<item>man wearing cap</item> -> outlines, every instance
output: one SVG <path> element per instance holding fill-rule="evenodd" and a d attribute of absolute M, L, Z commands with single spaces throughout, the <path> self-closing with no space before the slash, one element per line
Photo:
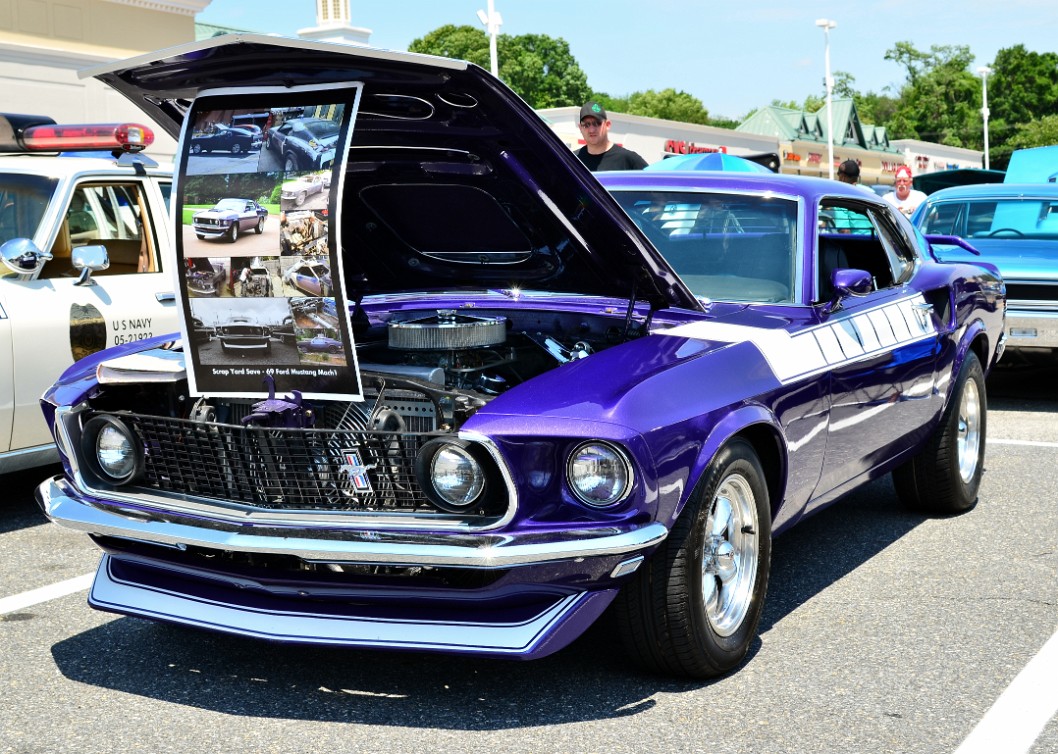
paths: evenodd
<path fill-rule="evenodd" d="M 610 141 L 608 135 L 610 124 L 605 109 L 596 102 L 587 102 L 582 106 L 578 123 L 585 145 L 575 153 L 592 172 L 634 169 L 641 169 L 647 166 L 646 161 L 636 153 Z"/>
<path fill-rule="evenodd" d="M 909 218 L 917 208 L 926 198 L 926 194 L 912 188 L 912 177 L 911 170 L 907 165 L 902 165 L 897 169 L 895 179 L 895 191 L 886 194 L 883 198 Z"/>
<path fill-rule="evenodd" d="M 832 230 L 843 234 L 871 234 L 873 230 L 870 220 L 862 211 L 855 211 L 839 206 L 828 207 L 827 212 Z M 854 185 L 869 193 L 874 193 L 858 182 L 860 174 L 859 164 L 855 160 L 849 159 L 840 164 L 836 172 L 837 180 L 850 185 Z"/>
<path fill-rule="evenodd" d="M 859 165 L 855 160 L 849 159 L 843 162 L 838 166 L 836 176 L 839 181 L 852 185 L 856 185 L 868 191 L 866 187 L 859 183 L 860 171 Z"/>

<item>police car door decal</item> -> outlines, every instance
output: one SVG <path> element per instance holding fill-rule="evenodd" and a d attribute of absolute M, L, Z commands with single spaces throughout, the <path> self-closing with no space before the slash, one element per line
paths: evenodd
<path fill-rule="evenodd" d="M 191 395 L 262 397 L 296 391 L 307 397 L 327 397 L 360 400 L 362 391 L 347 304 L 343 295 L 340 229 L 336 221 L 347 154 L 361 90 L 359 83 L 340 87 L 269 88 L 251 93 L 217 90 L 198 97 L 187 117 L 180 145 L 175 202 L 177 285 L 183 310 L 182 325 Z"/>

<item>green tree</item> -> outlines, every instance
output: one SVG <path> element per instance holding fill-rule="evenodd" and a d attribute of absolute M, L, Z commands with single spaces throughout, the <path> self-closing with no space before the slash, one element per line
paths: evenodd
<path fill-rule="evenodd" d="M 916 138 L 948 145 L 980 149 L 984 143 L 980 124 L 980 84 L 968 68 L 973 59 L 968 46 L 962 45 L 941 46 L 933 44 L 929 52 L 919 51 L 908 42 L 898 42 L 895 47 L 886 52 L 885 59 L 899 63 L 907 72 L 907 81 L 900 91 L 898 100 L 887 126 L 893 136 L 904 138 Z"/>
<path fill-rule="evenodd" d="M 705 125 L 710 123 L 709 114 L 700 100 L 685 92 L 668 88 L 660 91 L 650 90 L 634 93 L 628 96 L 626 113 L 643 116 Z"/>
<path fill-rule="evenodd" d="M 1019 124 L 1014 134 L 1009 140 L 1006 145 L 1010 150 L 1043 146 L 1058 144 L 1058 114 L 1054 115 L 1047 115 L 1024 124 Z"/>
<path fill-rule="evenodd" d="M 573 56 L 565 40 L 544 35 L 532 34 L 513 36 L 500 34 L 497 41 L 499 77 L 531 106 L 537 108 L 578 105 L 590 98 L 591 93 L 586 76 Z M 412 42 L 408 51 L 466 60 L 486 68 L 490 67 L 489 38 L 484 31 L 468 25 L 459 26 L 445 25 Z"/>
<path fill-rule="evenodd" d="M 1058 54 L 1027 51 L 1021 44 L 999 50 L 987 81 L 990 113 L 989 129 L 991 143 L 1000 156 L 1007 153 L 1025 138 L 1022 127 L 1032 132 L 1039 120 L 1058 111 Z"/>
<path fill-rule="evenodd" d="M 481 29 L 467 25 L 456 26 L 448 24 L 431 31 L 423 37 L 413 40 L 409 46 L 410 52 L 434 55 L 449 58 L 466 60 L 488 69 L 490 64 L 489 36 Z"/>

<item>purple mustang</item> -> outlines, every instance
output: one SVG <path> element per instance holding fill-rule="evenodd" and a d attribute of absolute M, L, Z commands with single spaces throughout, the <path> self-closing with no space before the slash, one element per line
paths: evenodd
<path fill-rule="evenodd" d="M 69 370 L 41 401 L 55 429 L 66 472 L 39 487 L 39 502 L 53 522 L 91 534 L 105 552 L 89 600 L 98 609 L 274 640 L 529 659 L 557 652 L 610 608 L 631 658 L 648 668 L 680 676 L 709 677 L 737 667 L 755 638 L 768 582 L 772 537 L 868 480 L 892 472 L 901 501 L 920 510 L 954 514 L 975 505 L 983 468 L 986 422 L 985 374 L 1002 353 L 1004 283 L 992 267 L 936 263 L 926 240 L 879 198 L 840 183 L 779 175 L 678 173 L 590 174 L 524 103 L 478 67 L 452 60 L 240 35 L 161 54 L 158 63 L 116 68 L 100 77 L 136 102 L 163 102 L 151 115 L 177 117 L 202 81 L 247 90 L 284 84 L 341 85 L 347 75 L 364 86 L 337 218 L 346 253 L 342 278 L 355 308 L 356 353 L 366 401 L 313 401 L 273 427 L 243 422 L 252 401 L 229 397 L 189 402 L 181 373 L 164 382 L 154 373 L 135 386 L 97 381 L 97 364 L 134 352 L 179 347 L 162 338 L 86 358 Z"/>

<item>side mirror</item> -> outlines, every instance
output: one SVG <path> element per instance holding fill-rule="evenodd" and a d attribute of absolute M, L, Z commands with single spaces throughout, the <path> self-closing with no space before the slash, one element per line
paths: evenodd
<path fill-rule="evenodd" d="M 0 255 L 5 266 L 18 275 L 33 275 L 40 271 L 44 264 L 53 258 L 51 253 L 41 251 L 32 240 L 25 238 L 15 238 L 4 243 L 0 248 Z"/>
<path fill-rule="evenodd" d="M 823 313 L 825 317 L 840 308 L 841 302 L 846 298 L 852 295 L 863 295 L 870 292 L 873 288 L 873 277 L 867 270 L 839 268 L 832 271 L 831 275 L 832 297 L 828 303 L 824 306 Z"/>
<path fill-rule="evenodd" d="M 80 276 L 75 285 L 82 286 L 95 284 L 91 277 L 91 272 L 98 272 L 109 268 L 109 258 L 105 245 L 90 245 L 76 248 L 72 250 L 71 260 L 74 269 L 80 271 Z"/>

